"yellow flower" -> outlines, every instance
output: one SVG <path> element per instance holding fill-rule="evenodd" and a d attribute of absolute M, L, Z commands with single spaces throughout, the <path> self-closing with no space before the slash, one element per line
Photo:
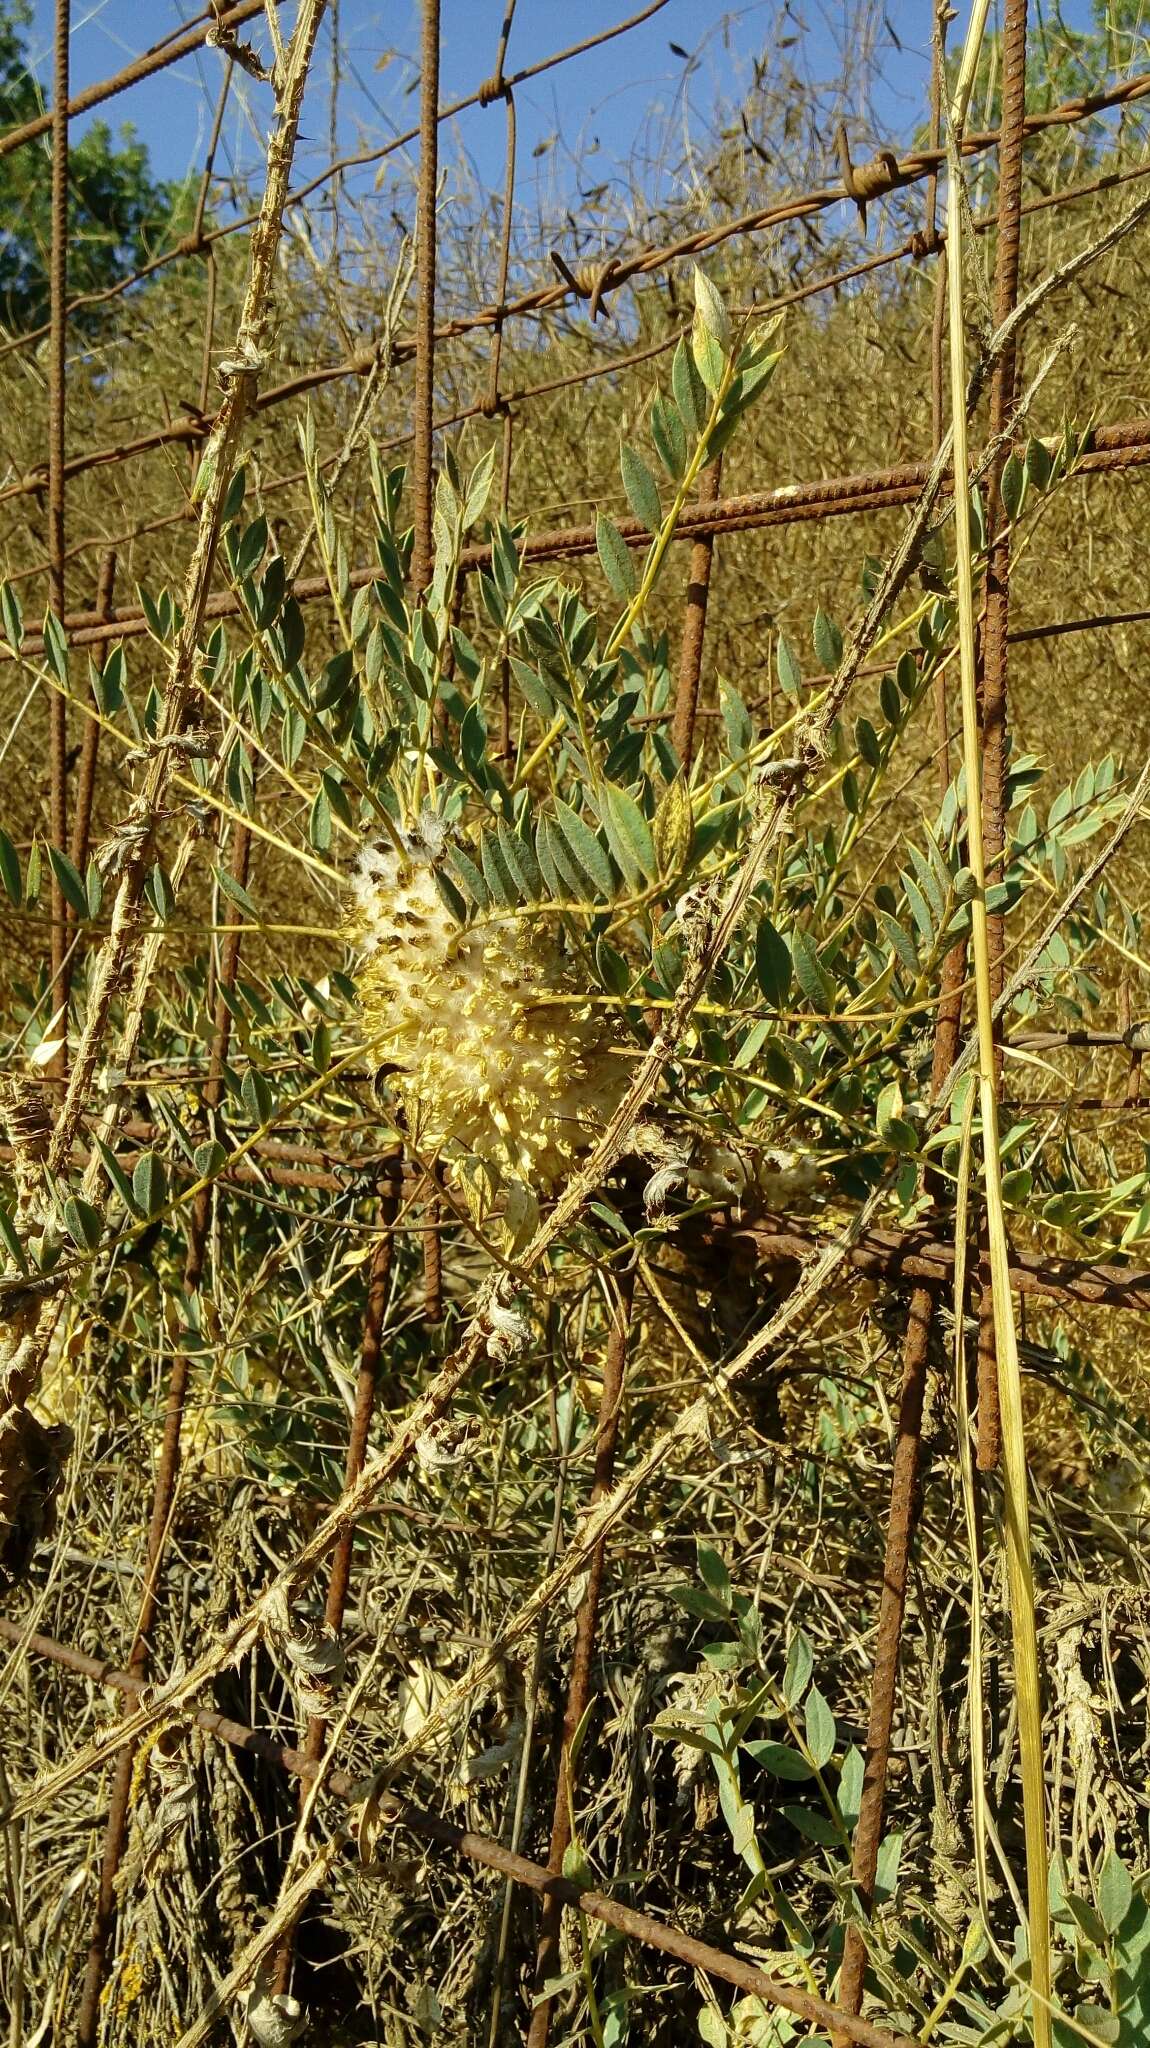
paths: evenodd
<path fill-rule="evenodd" d="M 542 1191 L 560 1182 L 594 1140 L 626 1090 L 627 1065 L 612 1044 L 610 1024 L 590 999 L 543 917 L 494 914 L 460 927 L 438 892 L 428 850 L 416 840 L 404 855 L 390 847 L 365 849 L 355 874 L 348 936 L 362 957 L 357 979 L 365 1031 L 375 1060 L 399 1070 L 392 1081 L 419 1147 L 428 1151 L 454 1150 L 480 1158 L 501 1175 Z"/>

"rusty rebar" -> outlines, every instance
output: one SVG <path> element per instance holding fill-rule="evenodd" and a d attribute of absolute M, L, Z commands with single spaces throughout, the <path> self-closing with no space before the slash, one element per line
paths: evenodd
<path fill-rule="evenodd" d="M 242 0 L 240 4 L 213 14 L 201 24 L 174 39 L 167 39 L 113 75 L 88 87 L 71 99 L 65 94 L 64 104 L 69 119 L 91 110 L 198 49 L 221 29 L 235 28 L 263 11 L 265 0 Z M 54 124 L 51 110 L 11 129 L 0 138 L 0 160 L 46 133 Z"/>
<path fill-rule="evenodd" d="M 903 1344 L 903 1361 L 864 1756 L 864 1774 L 858 1816 L 852 1839 L 851 1878 L 861 1905 L 871 1913 L 883 1830 L 892 1731 L 896 1703 L 909 1569 L 919 1505 L 922 1426 L 936 1308 L 935 1292 L 921 1282 L 912 1289 Z M 966 942 L 960 939 L 945 957 L 934 1029 L 930 1092 L 935 1100 L 958 1054 L 966 963 Z M 945 248 L 936 274 L 931 343 L 931 443 L 937 452 L 943 436 L 943 349 L 947 284 Z M 846 1925 L 838 1989 L 839 2003 L 848 2013 L 861 2011 L 867 1960 L 866 1940 L 856 1919 Z M 950 781 L 948 690 L 945 670 L 940 667 L 933 686 L 939 802 L 945 798 Z M 945 38 L 948 14 L 944 0 L 937 0 L 936 31 L 932 48 L 930 140 L 937 147 L 941 131 Z M 937 235 L 937 179 L 928 183 L 925 235 L 932 243 Z M 923 1184 L 937 1203 L 942 1191 L 936 1174 L 927 1174 Z M 841 2048 L 845 2037 L 840 2028 L 834 2048 Z"/>
<path fill-rule="evenodd" d="M 851 1880 L 866 1912 L 872 1909 L 882 1831 L 910 1559 L 918 1512 L 922 1422 L 937 1298 L 934 1288 L 922 1282 L 913 1287 L 908 1309 L 888 1515 L 859 1813 L 852 1840 Z M 932 1057 L 931 1098 L 935 1100 L 958 1054 L 967 946 L 961 940 L 945 958 Z M 856 1919 L 847 1924 L 838 1992 L 842 2009 L 856 2014 L 861 2008 L 866 1966 L 866 1942 Z M 926 1181 L 936 1200 L 940 1192 L 936 1175 Z"/>
<path fill-rule="evenodd" d="M 492 75 L 479 90 L 480 104 L 489 105 L 502 98 L 506 112 L 506 147 L 499 262 L 495 291 L 499 314 L 493 325 L 485 395 L 477 403 L 477 410 L 491 417 L 502 416 L 502 438 L 499 493 L 499 517 L 506 523 L 508 512 L 513 436 L 513 415 L 510 405 L 503 400 L 500 389 L 505 307 L 508 286 L 517 164 L 517 117 L 513 91 L 504 79 L 504 66 L 517 0 L 508 0 Z M 499 757 L 507 762 L 512 758 L 510 658 L 505 646 L 499 660 Z M 461 594 L 462 581 L 457 584 L 457 595 Z"/>
<path fill-rule="evenodd" d="M 170 1366 L 163 1428 L 146 1543 L 144 1584 L 128 1661 L 129 1672 L 144 1682 L 150 1661 L 152 1632 L 158 1608 L 160 1573 L 175 1501 L 185 1403 L 191 1364 L 186 1346 L 176 1348 Z M 117 1879 L 128 1830 L 136 1745 L 130 1741 L 119 1751 L 114 1768 L 105 1829 L 97 1897 L 76 2024 L 76 2048 L 95 2048 L 99 2037 L 101 1993 L 117 1912 Z M 233 1013 L 227 1000 L 238 971 L 243 929 L 238 912 L 227 932 L 217 992 L 213 1040 L 203 1106 L 210 1117 L 221 1103 Z M 214 1191 L 209 1183 L 195 1195 L 189 1221 L 183 1287 L 189 1297 L 198 1294 L 202 1282 Z M 250 876 L 251 832 L 245 822 L 234 827 L 230 868 L 233 880 L 244 889 Z"/>
<path fill-rule="evenodd" d="M 572 1908 L 642 1944 L 795 2014 L 810 2024 L 824 2027 L 838 2025 L 859 2048 L 920 2048 L 912 2038 L 841 2013 L 822 1998 L 800 1990 L 743 1961 L 602 1894 L 583 1889 L 484 1836 L 460 1828 L 438 1816 L 428 1814 L 385 1792 L 380 1796 L 378 1810 L 382 1818 L 517 1882 L 546 1898 L 556 1896 Z M 93 1682 L 138 1697 L 146 1683 L 111 1664 L 0 1616 L 0 1637 Z M 234 1747 L 301 1778 L 315 1779 L 320 1764 L 269 1736 L 211 1710 L 199 1710 L 190 1716 L 197 1727 Z M 337 1769 L 325 1773 L 325 1785 L 335 1798 L 347 1802 L 363 1798 L 363 1780 Z"/>
<path fill-rule="evenodd" d="M 74 866 L 83 876 L 87 865 L 101 727 L 94 696 L 89 683 L 85 720 L 73 807 L 71 857 Z M 96 610 L 107 620 L 113 615 L 117 553 L 109 549 L 101 558 L 96 597 Z"/>
<path fill-rule="evenodd" d="M 50 332 L 48 371 L 48 508 L 49 602 L 58 619 L 65 615 L 66 495 L 66 406 L 68 233 L 69 69 L 70 0 L 55 0 L 52 129 L 51 244 L 49 260 Z M 50 823 L 53 846 L 65 853 L 68 845 L 67 703 L 63 690 L 49 692 L 49 735 Z M 50 1011 L 68 1004 L 69 907 L 55 871 L 51 875 L 51 967 L 53 990 Z M 52 1072 L 62 1078 L 66 1063 L 66 1048 L 62 1045 Z M 66 1041 L 65 1021 L 59 1035 Z"/>
<path fill-rule="evenodd" d="M 1004 441 L 989 470 L 987 501 L 988 550 L 981 648 L 980 697 L 981 719 L 981 799 L 988 888 L 1000 881 L 1006 838 L 1006 792 L 1008 747 L 1007 648 L 1011 538 L 1001 496 L 1002 479 L 1010 450 Z M 1009 319 L 1017 300 L 1020 264 L 1020 219 L 1026 84 L 1027 0 L 1005 0 L 1002 36 L 1002 100 L 998 173 L 997 236 L 993 289 L 993 317 L 997 326 Z M 991 1470 L 998 1464 L 1000 1441 L 998 1367 L 994 1328 L 993 1290 L 986 1284 L 979 1301 L 977 1432 L 976 1460 L 979 1470 Z M 990 389 L 990 431 L 995 440 L 1005 435 L 1014 411 L 1017 379 L 1018 345 L 1010 341 L 995 360 Z M 1004 978 L 1005 919 L 1001 910 L 986 915 L 992 1003 L 998 1001 Z M 995 1034 L 995 1076 L 1000 1080 L 1002 1059 Z"/>
<path fill-rule="evenodd" d="M 1119 1308 L 1141 1313 L 1150 1308 L 1150 1272 L 1113 1263 L 1044 1257 L 1016 1250 L 1010 1254 L 1009 1272 L 1012 1289 L 1019 1294 Z M 862 1231 L 845 1254 L 844 1263 L 858 1272 L 900 1284 L 920 1281 L 944 1293 L 953 1286 L 954 1244 L 932 1236 L 924 1229 Z M 744 1241 L 765 1265 L 803 1263 L 825 1242 L 805 1218 L 768 1216 L 749 1223 L 709 1227 L 700 1237 L 728 1255 Z M 968 1263 L 976 1279 L 979 1272 L 978 1253 L 972 1249 Z"/>
<path fill-rule="evenodd" d="M 101 291 L 85 293 L 69 303 L 69 313 L 118 298 L 171 264 L 203 252 L 206 247 L 252 227 L 258 215 L 250 212 L 205 232 L 201 224 L 180 242 Z M 646 7 L 596 33 L 528 65 L 503 82 L 506 89 L 512 89 L 597 48 L 636 27 L 667 5 L 669 0 L 651 0 Z M 404 149 L 420 135 L 418 125 L 395 136 L 380 148 L 333 159 L 320 174 L 290 192 L 287 203 L 289 207 L 299 206 L 331 180 L 342 178 L 348 169 L 379 163 Z M 482 103 L 482 85 L 475 92 L 440 107 L 440 124 Z M 21 331 L 0 346 L 0 358 L 15 349 L 34 344 L 49 331 L 46 325 Z M 239 13 L 232 16 L 233 23 L 240 19 Z M 257 12 L 265 0 L 257 0 Z"/>
<path fill-rule="evenodd" d="M 635 277 L 649 276 L 673 261 L 694 257 L 734 237 L 777 226 L 792 219 L 803 220 L 842 202 L 840 184 L 818 190 L 623 258 L 611 258 L 610 279 L 600 278 L 587 288 L 587 297 L 601 300 L 604 290 L 614 291 Z M 490 327 L 498 314 L 506 318 L 553 310 L 581 291 L 578 279 L 575 285 L 563 281 L 535 288 L 501 309 L 491 304 L 449 321 L 435 331 L 435 341 L 449 340 Z M 211 418 L 175 420 L 136 438 L 77 458 L 67 469 L 70 476 L 92 467 L 118 463 L 162 446 L 205 438 L 216 422 Z M 1027 117 L 1026 134 L 1084 119 L 1107 107 L 1123 105 L 1150 94 L 1149 74 L 1125 81 L 1110 93 L 1080 97 L 1048 112 Z M 377 360 L 378 345 L 374 342 L 341 364 L 308 371 L 259 396 L 260 411 L 347 376 L 368 374 Z M 891 190 L 925 179 L 940 161 L 939 152 L 919 151 L 902 160 Z M 0 489 L 0 502 L 42 489 L 43 473 L 36 471 Z M 965 138 L 966 154 L 997 146 L 998 130 Z M 418 351 L 418 335 L 409 342 L 396 342 L 392 352 L 396 365 L 411 359 Z M 291 195 L 297 204 L 302 194 Z"/>
<path fill-rule="evenodd" d="M 721 499 L 713 506 L 691 505 L 682 515 L 675 536 L 682 543 L 705 533 L 719 534 L 765 529 L 897 507 L 917 498 L 930 468 L 926 463 L 905 463 L 894 468 L 791 485 Z M 1076 476 L 1104 475 L 1150 464 L 1150 420 L 1137 419 L 1093 428 L 1090 449 L 1075 463 Z M 144 635 L 149 628 L 142 607 L 120 607 L 111 622 L 101 621 L 93 611 L 76 612 L 64 621 L 70 646 L 90 647 Z M 557 529 L 526 536 L 520 545 L 521 560 L 528 562 L 593 555 L 596 547 L 594 526 Z M 300 604 L 330 600 L 330 586 L 325 576 L 297 577 L 289 588 Z M 205 603 L 205 620 L 237 616 L 241 604 L 231 591 L 214 593 Z M 615 523 L 627 546 L 639 549 L 650 545 L 650 535 L 636 519 L 622 518 Z M 490 565 L 491 547 L 476 543 L 461 550 L 460 568 L 463 573 Z M 377 563 L 351 570 L 348 587 L 354 592 L 371 583 L 378 574 Z M 1017 637 L 1036 638 L 1050 632 L 1080 630 L 1074 621 L 1048 628 L 1029 629 Z M 44 652 L 41 635 L 28 632 L 21 646 L 25 656 Z M 10 651 L 0 648 L 0 665 L 14 658 Z M 1103 620 L 1082 620 L 1080 629 L 1107 622 Z M 1116 614 L 1114 623 L 1128 623 L 1127 614 Z"/>
<path fill-rule="evenodd" d="M 558 1755 L 548 1866 L 551 1873 L 562 1874 L 564 1856 L 571 1840 L 571 1816 L 575 1790 L 570 1760 L 572 1742 L 590 1701 L 597 1621 L 605 1567 L 605 1543 L 598 1544 L 590 1555 L 586 1584 L 577 1612 L 568 1691 Z M 621 1275 L 607 1344 L 599 1405 L 594 1471 L 589 1503 L 592 1507 L 609 1492 L 613 1483 L 635 1280 L 630 1271 Z M 537 1998 L 557 1964 L 563 1899 L 549 1892 L 543 1899 L 535 1961 L 535 1986 Z M 527 2036 L 527 2048 L 547 2048 L 554 2002 L 547 1997 L 535 2004 Z"/>
<path fill-rule="evenodd" d="M 417 300 L 415 324 L 412 477 L 414 529 L 411 572 L 412 588 L 417 595 L 427 589 L 432 573 L 434 390 L 435 386 L 438 139 L 440 42 L 440 0 L 422 0 L 421 30 L 420 147 L 416 219 L 416 272 Z"/>
<path fill-rule="evenodd" d="M 398 1155 L 385 1166 L 379 1206 L 379 1229 L 370 1264 L 359 1367 L 345 1459 L 343 1490 L 348 1491 L 363 1470 L 379 1382 L 383 1329 L 394 1259 L 394 1228 L 398 1208 L 401 1164 Z M 324 1614 L 325 1625 L 338 1635 L 342 1631 L 351 1576 L 355 1529 L 350 1522 L 333 1547 Z M 275 1969 L 275 1990 L 286 1991 L 290 1978 L 298 1921 L 286 1930 L 278 1951 Z M 328 1723 L 324 1715 L 310 1715 L 301 1754 L 317 1765 L 324 1752 Z"/>
<path fill-rule="evenodd" d="M 689 774 L 693 751 L 714 544 L 714 535 L 704 533 L 692 545 L 681 643 L 679 671 L 671 737 L 685 774 Z M 719 500 L 722 470 L 721 454 L 702 474 L 698 496 L 700 504 L 712 504 Z"/>

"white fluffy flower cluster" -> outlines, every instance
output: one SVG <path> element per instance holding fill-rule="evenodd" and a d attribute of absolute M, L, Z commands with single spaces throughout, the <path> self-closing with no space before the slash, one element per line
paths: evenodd
<path fill-rule="evenodd" d="M 557 1185 L 594 1140 L 626 1090 L 627 1066 L 612 1044 L 609 1022 L 587 996 L 542 918 L 497 915 L 460 927 L 439 894 L 431 864 L 438 847 L 427 831 L 407 840 L 404 853 L 389 845 L 364 850 L 354 876 L 349 938 L 361 956 L 357 977 L 365 1031 L 374 1061 L 397 1070 L 392 1080 L 418 1144 L 427 1151 L 454 1150 L 480 1158 L 504 1180 L 520 1180 L 537 1191 Z"/>

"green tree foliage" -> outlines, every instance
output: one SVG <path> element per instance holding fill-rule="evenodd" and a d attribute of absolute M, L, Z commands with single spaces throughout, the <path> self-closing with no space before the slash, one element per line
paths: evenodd
<path fill-rule="evenodd" d="M 99 121 L 72 147 L 69 162 L 69 295 L 101 291 L 137 269 L 178 226 L 183 195 L 178 185 L 152 179 L 148 151 L 127 125 L 114 137 L 109 125 Z M 49 300 L 48 265 L 51 240 L 51 144 L 48 136 L 0 160 L 0 320 L 17 332 L 45 319 Z M 38 116 L 45 107 L 43 92 L 29 65 L 24 32 L 32 16 L 25 0 L 0 0 L 0 131 L 5 132 Z"/>

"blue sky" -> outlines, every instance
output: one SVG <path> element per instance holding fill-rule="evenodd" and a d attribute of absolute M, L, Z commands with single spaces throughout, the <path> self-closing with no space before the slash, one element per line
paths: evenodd
<path fill-rule="evenodd" d="M 729 8 L 699 0 L 669 0 L 658 14 L 620 39 L 524 87 L 518 94 L 522 199 L 530 206 L 533 184 L 550 198 L 567 197 L 575 155 L 587 152 L 596 177 L 610 177 L 652 149 L 670 121 L 676 135 L 707 122 L 718 99 L 736 97 L 756 57 L 799 64 L 808 75 L 828 81 L 840 73 L 844 49 L 858 72 L 853 90 L 860 113 L 867 88 L 856 45 L 847 40 L 847 8 L 833 0 L 786 0 L 749 0 Z M 418 0 L 338 0 L 342 68 L 337 131 L 341 150 L 375 146 L 416 119 Z M 129 119 L 150 151 L 155 171 L 166 177 L 194 176 L 204 152 L 222 60 L 202 50 L 118 99 L 103 111 L 115 126 Z M 73 92 L 116 70 L 196 10 L 196 0 L 73 0 Z M 879 120 L 892 137 L 909 137 L 923 117 L 931 0 L 889 0 L 876 8 L 876 51 L 883 76 L 873 99 Z M 516 69 L 637 11 L 638 0 L 518 0 L 507 69 Z M 462 97 L 491 70 L 505 0 L 443 0 L 442 98 Z M 219 168 L 250 176 L 260 164 L 257 121 L 265 113 L 267 89 L 245 81 L 229 110 Z M 503 112 L 476 108 L 460 117 L 445 145 L 465 150 L 486 185 L 501 181 L 505 146 Z M 331 45 L 325 28 L 304 124 L 299 168 L 315 173 L 328 156 Z M 35 0 L 30 42 L 37 73 L 49 75 L 53 0 Z M 1089 0 L 1068 0 L 1068 17 L 1082 20 Z M 258 20 L 245 32 L 266 50 L 266 30 Z M 671 44 L 698 55 L 690 68 Z M 782 57 L 781 37 L 797 38 Z M 561 134 L 571 151 L 551 142 Z"/>

